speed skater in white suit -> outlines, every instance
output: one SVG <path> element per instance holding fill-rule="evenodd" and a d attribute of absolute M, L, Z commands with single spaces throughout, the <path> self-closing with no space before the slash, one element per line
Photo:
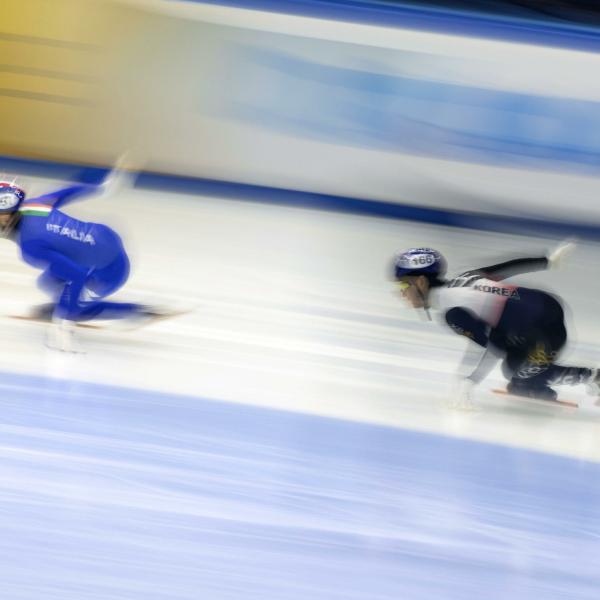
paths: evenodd
<path fill-rule="evenodd" d="M 464 336 L 483 349 L 475 368 L 466 377 L 462 383 L 459 401 L 469 403 L 472 387 L 481 382 L 501 358 L 503 372 L 508 381 L 507 392 L 516 395 L 552 401 L 558 398 L 553 386 L 587 384 L 590 391 L 597 394 L 600 377 L 597 369 L 556 364 L 557 359 L 567 340 L 563 308 L 560 301 L 552 295 L 540 290 L 507 284 L 504 280 L 518 274 L 543 270 L 555 266 L 564 255 L 573 248 L 573 244 L 564 244 L 548 257 L 522 258 L 468 271 L 450 280 L 445 279 L 446 261 L 438 251 L 430 248 L 412 248 L 396 256 L 393 264 L 394 278 L 400 287 L 402 296 L 413 308 L 439 311 L 443 316 L 446 324 L 456 333 Z"/>

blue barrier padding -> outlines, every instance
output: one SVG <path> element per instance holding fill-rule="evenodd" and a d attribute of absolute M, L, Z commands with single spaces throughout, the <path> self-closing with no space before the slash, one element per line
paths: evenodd
<path fill-rule="evenodd" d="M 176 193 L 194 194 L 227 199 L 346 213 L 372 217 L 413 221 L 445 226 L 528 235 L 545 236 L 553 238 L 571 236 L 583 239 L 600 240 L 600 225 L 584 223 L 477 213 L 419 206 L 400 201 L 396 203 L 250 184 L 151 172 L 140 172 L 135 181 L 135 187 L 144 189 L 165 190 Z M 26 159 L 0 157 L 0 171 L 8 171 L 46 177 L 90 182 L 93 177 L 103 178 L 109 168 Z"/>
<path fill-rule="evenodd" d="M 104 178 L 110 169 L 109 167 L 94 166 L 72 163 L 63 163 L 54 161 L 38 159 L 27 159 L 4 156 L 0 156 L 0 179 L 2 179 L 2 173 L 6 173 L 24 175 L 29 175 L 37 177 L 46 177 L 93 184 L 101 183 Z"/>
<path fill-rule="evenodd" d="M 546 22 L 530 19 L 439 8 L 383 3 L 372 0 L 186 0 L 190 2 L 220 5 L 320 18 L 391 27 L 395 27 L 519 42 L 592 51 L 600 51 L 600 30 L 575 24 Z"/>

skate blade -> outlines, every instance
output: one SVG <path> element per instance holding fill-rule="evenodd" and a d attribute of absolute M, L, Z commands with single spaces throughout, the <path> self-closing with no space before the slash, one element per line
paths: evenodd
<path fill-rule="evenodd" d="M 124 331 L 135 331 L 163 321 L 168 320 L 191 313 L 194 310 L 180 310 L 151 315 L 145 317 L 136 322 L 128 322 L 125 318 L 122 322 L 120 328 Z"/>
<path fill-rule="evenodd" d="M 9 317 L 12 319 L 45 324 L 50 324 L 52 320 L 32 316 L 22 315 L 10 315 Z M 76 327 L 82 328 L 93 329 L 102 329 L 101 326 L 88 323 L 76 323 Z"/>
<path fill-rule="evenodd" d="M 516 395 L 510 393 L 504 389 L 493 389 L 492 393 L 520 401 L 524 401 L 540 405 L 549 406 L 547 405 L 555 406 L 573 408 L 578 408 L 579 404 L 573 401 L 561 400 L 547 400 Z"/>

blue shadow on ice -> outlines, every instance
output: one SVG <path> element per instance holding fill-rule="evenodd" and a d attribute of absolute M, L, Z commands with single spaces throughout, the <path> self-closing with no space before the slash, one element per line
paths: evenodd
<path fill-rule="evenodd" d="M 6 598 L 80 600 L 90 598 L 165 599 L 368 600 L 485 598 L 489 600 L 542 598 L 546 600 L 595 598 L 600 585 L 597 558 L 600 548 L 600 465 L 508 447 L 430 434 L 189 397 L 4 373 L 0 376 L 2 445 L 0 507 L 3 529 L 0 548 L 0 576 Z"/>

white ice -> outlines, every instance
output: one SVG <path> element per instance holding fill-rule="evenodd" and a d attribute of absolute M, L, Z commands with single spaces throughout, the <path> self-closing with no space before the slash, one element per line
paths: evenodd
<path fill-rule="evenodd" d="M 8 599 L 344 598 L 592 598 L 600 580 L 592 563 L 600 548 L 599 500 L 600 411 L 581 389 L 566 390 L 562 396 L 579 400 L 583 408 L 573 411 L 515 402 L 489 393 L 502 384 L 498 371 L 475 395 L 478 411 L 462 412 L 448 409 L 456 367 L 466 346 L 462 339 L 404 307 L 385 275 L 393 252 L 414 245 L 431 245 L 446 253 L 453 273 L 509 256 L 546 253 L 558 240 L 477 232 L 295 208 L 132 190 L 114 199 L 85 201 L 67 210 L 74 216 L 109 223 L 122 232 L 134 264 L 131 280 L 116 297 L 193 308 L 188 314 L 134 331 L 81 329 L 85 355 L 62 354 L 44 348 L 44 325 L 12 319 L 45 299 L 35 288 L 35 272 L 19 262 L 15 247 L 5 241 L 0 249 L 2 333 L 0 340 L 2 402 L 0 464 L 0 576 Z M 600 283 L 596 275 L 600 249 L 595 244 L 581 242 L 562 270 L 522 277 L 519 281 L 554 291 L 568 303 L 570 339 L 564 361 L 596 367 L 600 362 L 596 310 Z"/>
<path fill-rule="evenodd" d="M 600 448 L 596 443 L 592 399 L 576 388 L 566 388 L 562 396 L 580 400 L 590 409 L 552 419 L 541 427 L 536 409 L 532 432 L 529 421 L 531 410 L 490 399 L 485 389 L 502 387 L 499 371 L 475 394 L 485 408 L 482 414 L 456 414 L 446 410 L 458 364 L 467 345 L 439 324 L 425 322 L 416 312 L 405 307 L 387 278 L 390 257 L 399 249 L 416 245 L 436 246 L 448 257 L 451 274 L 511 256 L 545 254 L 558 240 L 480 232 L 301 209 L 135 190 L 111 200 L 89 200 L 69 207 L 72 215 L 109 223 L 122 233 L 133 262 L 132 279 L 116 297 L 192 309 L 189 314 L 136 331 L 80 331 L 80 337 L 87 352 L 84 356 L 64 355 L 44 348 L 44 326 L 5 318 L 0 348 L 4 370 L 177 393 L 438 432 L 521 445 L 599 460 Z M 600 284 L 595 274 L 600 256 L 600 246 L 581 242 L 561 270 L 537 273 L 516 281 L 555 292 L 566 301 L 570 340 L 562 361 L 594 368 L 600 364 L 596 310 Z M 14 244 L 2 243 L 0 265 L 4 286 L 0 309 L 7 316 L 27 313 L 30 306 L 45 299 L 35 287 L 37 272 L 19 262 Z M 51 184 L 38 181 L 41 190 Z"/>

